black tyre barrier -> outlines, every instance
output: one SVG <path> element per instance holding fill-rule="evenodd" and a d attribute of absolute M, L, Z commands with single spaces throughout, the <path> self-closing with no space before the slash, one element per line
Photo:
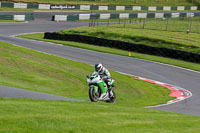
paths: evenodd
<path fill-rule="evenodd" d="M 178 50 L 160 47 L 154 47 L 141 44 L 137 44 L 126 42 L 121 41 L 117 40 L 112 40 L 95 37 L 83 35 L 75 34 L 61 34 L 53 32 L 53 33 L 46 32 L 44 36 L 45 39 L 62 40 L 67 41 L 71 41 L 89 44 L 93 45 L 102 46 L 113 48 L 130 51 L 146 54 L 158 56 L 171 58 L 181 60 L 197 63 L 200 63 L 200 54 L 191 52 Z"/>

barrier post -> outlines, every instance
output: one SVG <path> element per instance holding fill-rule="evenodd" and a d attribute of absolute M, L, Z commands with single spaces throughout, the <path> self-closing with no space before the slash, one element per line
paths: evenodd
<path fill-rule="evenodd" d="M 143 25 L 143 29 L 145 29 L 145 27 L 146 19 L 144 19 Z"/>
<path fill-rule="evenodd" d="M 109 26 L 109 19 L 108 17 L 107 26 Z"/>
<path fill-rule="evenodd" d="M 190 27 L 190 32 L 192 32 L 192 22 L 191 20 Z"/>
<path fill-rule="evenodd" d="M 131 56 L 131 52 L 129 52 L 129 56 Z"/>
<path fill-rule="evenodd" d="M 167 32 L 168 30 L 168 28 L 169 18 L 167 18 L 166 30 Z"/>

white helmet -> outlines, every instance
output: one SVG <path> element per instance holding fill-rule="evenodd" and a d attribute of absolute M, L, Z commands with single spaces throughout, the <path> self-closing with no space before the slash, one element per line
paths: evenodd
<path fill-rule="evenodd" d="M 96 72 L 100 72 L 102 70 L 103 66 L 100 62 L 99 64 L 95 64 L 95 70 Z"/>

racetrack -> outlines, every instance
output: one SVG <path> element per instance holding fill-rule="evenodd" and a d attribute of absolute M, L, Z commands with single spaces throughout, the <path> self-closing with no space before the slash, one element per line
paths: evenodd
<path fill-rule="evenodd" d="M 82 62 L 89 64 L 93 64 L 101 62 L 108 68 L 125 73 L 159 81 L 163 82 L 184 88 L 192 92 L 193 96 L 190 98 L 180 102 L 170 105 L 159 107 L 154 107 L 157 109 L 194 115 L 200 116 L 200 83 L 199 85 L 200 77 L 200 73 L 198 72 L 188 70 L 163 64 L 137 59 L 104 53 L 97 52 L 76 48 L 65 46 L 51 44 L 51 43 L 35 41 L 24 39 L 12 37 L 14 35 L 18 34 L 34 32 L 38 32 L 57 31 L 57 30 L 70 28 L 87 25 L 89 24 L 86 22 L 64 22 L 58 23 L 50 21 L 50 18 L 46 18 L 39 15 L 37 16 L 41 16 L 34 21 L 27 23 L 0 23 L 0 41 L 2 41 L 14 44 L 20 46 L 32 49 L 61 57 Z M 2 85 L 1 88 L 5 88 Z"/>
<path fill-rule="evenodd" d="M 36 99 L 51 100 L 57 100 L 72 101 L 82 101 L 80 100 L 70 98 L 66 98 L 66 97 L 59 96 L 43 93 L 32 91 L 19 89 L 17 88 L 8 87 L 0 85 L 0 96 L 3 97 L 14 97 L 29 98 Z"/>

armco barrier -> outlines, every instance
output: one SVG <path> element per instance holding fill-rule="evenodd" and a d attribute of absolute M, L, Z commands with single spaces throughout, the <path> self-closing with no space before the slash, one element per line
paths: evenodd
<path fill-rule="evenodd" d="M 27 21 L 34 20 L 34 15 L 32 14 L 27 14 L 25 15 L 0 15 L 0 20 L 12 20 L 23 21 Z"/>
<path fill-rule="evenodd" d="M 2 2 L 1 3 L 1 7 L 12 8 L 14 8 L 14 3 Z"/>
<path fill-rule="evenodd" d="M 14 18 L 14 16 L 12 15 L 0 15 L 0 20 L 13 20 Z"/>
<path fill-rule="evenodd" d="M 86 10 L 110 10 L 123 11 L 127 10 L 138 11 L 184 11 L 189 10 L 191 11 L 200 10 L 200 6 L 165 6 L 148 6 L 150 7 L 144 6 L 123 6 L 105 5 L 57 5 L 43 4 L 25 3 L 18 3 L 4 2 L 0 2 L 0 7 L 15 8 L 20 8 L 37 9 L 69 9 Z"/>
<path fill-rule="evenodd" d="M 64 15 L 56 15 L 52 17 L 55 18 L 51 20 L 56 21 L 64 21 L 81 20 L 98 19 L 125 19 L 142 18 L 171 18 L 188 17 L 199 17 L 200 15 L 200 13 L 198 12 L 194 12 L 180 13 L 174 12 L 176 13 L 171 12 L 163 13 L 154 13 L 148 12 L 150 13 L 111 13 L 93 14 L 82 14 Z"/>
<path fill-rule="evenodd" d="M 187 61 L 191 62 L 200 63 L 200 54 L 184 51 L 172 49 L 159 47 L 154 47 L 141 44 L 134 44 L 132 43 L 115 40 L 111 40 L 95 37 L 83 35 L 73 34 L 64 34 L 54 33 L 50 33 L 46 32 L 44 38 L 47 39 L 60 40 L 71 41 L 89 44 L 100 46 L 102 46 L 114 48 L 123 50 L 132 51 L 140 53 L 153 55 L 165 57 Z"/>
<path fill-rule="evenodd" d="M 34 20 L 34 15 L 32 14 L 26 14 L 25 17 L 26 22 L 27 21 Z"/>

